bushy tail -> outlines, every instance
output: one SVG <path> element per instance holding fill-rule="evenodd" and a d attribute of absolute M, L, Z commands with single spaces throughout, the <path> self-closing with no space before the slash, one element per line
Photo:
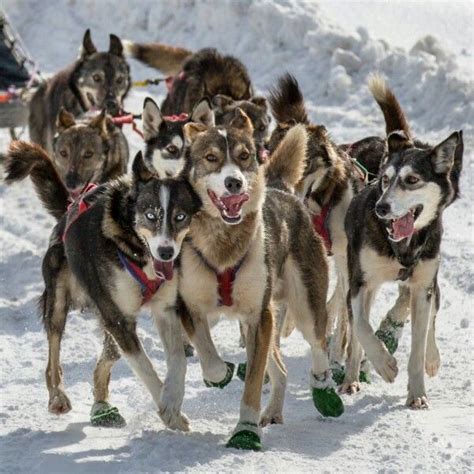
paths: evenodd
<path fill-rule="evenodd" d="M 5 169 L 6 173 L 5 180 L 7 184 L 22 180 L 30 176 L 37 194 L 47 211 L 59 221 L 67 210 L 69 194 L 49 156 L 39 145 L 27 143 L 22 141 L 13 141 L 5 158 Z"/>
<path fill-rule="evenodd" d="M 309 124 L 308 116 L 305 108 L 303 96 L 295 77 L 288 73 L 287 73 L 278 80 L 278 87 L 270 90 L 269 102 L 275 119 L 280 123 L 287 123 L 293 120 L 297 123 Z"/>
<path fill-rule="evenodd" d="M 386 124 L 386 131 L 387 135 L 395 131 L 404 131 L 408 139 L 412 138 L 411 131 L 403 111 L 397 99 L 394 94 L 388 86 L 384 78 L 377 74 L 373 74 L 369 80 L 369 88 L 373 96 L 382 110 Z"/>
<path fill-rule="evenodd" d="M 290 129 L 271 156 L 266 169 L 266 176 L 268 185 L 278 187 L 282 184 L 286 190 L 293 191 L 295 187 L 302 179 L 305 167 L 307 143 L 307 133 L 304 125 L 300 124 Z"/>
<path fill-rule="evenodd" d="M 183 48 L 171 46 L 159 43 L 137 43 L 127 40 L 122 41 L 124 46 L 125 54 L 161 71 L 166 75 L 176 75 L 181 71 L 184 61 L 193 53 Z"/>

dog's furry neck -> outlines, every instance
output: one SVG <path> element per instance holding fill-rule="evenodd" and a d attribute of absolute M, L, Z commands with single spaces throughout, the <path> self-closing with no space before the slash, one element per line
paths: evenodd
<path fill-rule="evenodd" d="M 208 263 L 218 271 L 222 271 L 227 268 L 231 268 L 238 264 L 246 254 L 255 235 L 261 218 L 261 211 L 257 210 L 246 215 L 240 224 L 234 225 L 225 224 L 220 217 L 216 218 L 211 216 L 205 212 L 201 212 L 194 216 L 187 239 L 202 255 Z"/>

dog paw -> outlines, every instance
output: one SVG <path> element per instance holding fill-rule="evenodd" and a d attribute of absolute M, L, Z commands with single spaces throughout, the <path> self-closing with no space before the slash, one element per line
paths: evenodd
<path fill-rule="evenodd" d="M 125 426 L 126 422 L 119 412 L 117 408 L 112 406 L 107 402 L 98 401 L 100 402 L 95 402 L 91 410 L 90 419 L 92 425 L 97 427 L 116 428 L 120 428 Z"/>
<path fill-rule="evenodd" d="M 379 358 L 375 358 L 372 362 L 376 370 L 379 374 L 385 381 L 389 383 L 393 383 L 398 373 L 397 361 L 394 357 L 387 352 L 386 352 Z"/>
<path fill-rule="evenodd" d="M 418 396 L 416 396 L 409 394 L 407 399 L 406 404 L 409 408 L 416 410 L 429 408 L 429 405 L 428 400 L 426 395 Z"/>
<path fill-rule="evenodd" d="M 230 383 L 233 377 L 234 372 L 235 368 L 235 364 L 234 364 L 230 362 L 225 362 L 226 372 L 224 378 L 222 378 L 219 382 L 215 382 L 208 379 L 204 379 L 204 384 L 205 382 L 206 387 L 211 388 L 211 387 L 223 389 L 224 387 Z"/>
<path fill-rule="evenodd" d="M 189 419 L 174 406 L 168 406 L 162 405 L 159 409 L 158 413 L 161 419 L 165 425 L 169 428 L 173 430 L 186 431 L 190 431 Z"/>
<path fill-rule="evenodd" d="M 60 392 L 52 397 L 49 402 L 48 409 L 51 413 L 58 415 L 64 414 L 69 412 L 72 408 L 71 403 L 67 396 L 62 392 Z"/>
<path fill-rule="evenodd" d="M 262 415 L 259 423 L 261 427 L 268 426 L 266 425 L 273 424 L 283 424 L 283 417 L 281 409 L 266 409 Z"/>
<path fill-rule="evenodd" d="M 355 381 L 357 382 L 343 382 L 341 386 L 339 387 L 338 391 L 343 394 L 345 394 L 352 395 L 357 393 L 361 390 L 361 386 L 359 382 Z"/>

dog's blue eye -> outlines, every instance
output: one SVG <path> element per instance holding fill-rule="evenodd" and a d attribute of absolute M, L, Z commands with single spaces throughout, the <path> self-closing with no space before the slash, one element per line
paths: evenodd
<path fill-rule="evenodd" d="M 147 212 L 146 214 L 145 212 L 145 216 L 148 220 L 152 221 L 156 221 L 156 215 L 152 212 Z"/>
<path fill-rule="evenodd" d="M 181 213 L 180 213 L 175 216 L 175 220 L 178 222 L 182 222 L 185 219 L 186 215 L 187 214 Z"/>

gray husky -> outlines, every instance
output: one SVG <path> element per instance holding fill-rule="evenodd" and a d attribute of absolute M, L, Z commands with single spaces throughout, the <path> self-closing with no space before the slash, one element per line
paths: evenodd
<path fill-rule="evenodd" d="M 104 348 L 94 371 L 94 404 L 91 411 L 91 423 L 100 426 L 122 426 L 125 422 L 116 408 L 109 404 L 109 385 L 111 369 L 122 353 L 134 372 L 150 392 L 164 423 L 172 429 L 189 430 L 188 420 L 181 412 L 186 366 L 181 334 L 181 324 L 176 314 L 176 305 L 179 273 L 175 267 L 182 243 L 188 231 L 192 216 L 199 210 L 201 201 L 185 179 L 162 179 L 147 166 L 140 153 L 135 158 L 132 169 L 132 177 L 119 178 L 84 194 L 68 209 L 68 193 L 48 156 L 39 146 L 14 141 L 7 157 L 7 182 L 19 181 L 29 175 L 43 204 L 58 221 L 52 232 L 48 249 L 43 260 L 43 273 L 45 289 L 41 298 L 40 308 L 49 344 L 49 358 L 46 373 L 46 381 L 49 393 L 48 411 L 61 415 L 71 410 L 71 402 L 66 394 L 60 360 L 60 347 L 69 308 L 90 306 L 97 314 L 104 330 Z M 143 348 L 136 331 L 138 313 L 144 304 L 150 308 L 164 345 L 168 367 L 168 373 L 164 383 L 160 380 Z"/>
<path fill-rule="evenodd" d="M 406 287 L 411 314 L 412 330 L 412 341 L 408 372 L 408 390 L 407 405 L 413 409 L 426 408 L 428 404 L 424 381 L 424 372 L 433 377 L 439 371 L 440 359 L 435 338 L 435 318 L 439 308 L 440 290 L 437 282 L 442 234 L 442 215 L 445 208 L 454 201 L 459 192 L 459 178 L 462 166 L 462 155 L 458 151 L 462 144 L 462 132 L 455 132 L 436 146 L 431 146 L 414 139 L 402 110 L 395 96 L 379 76 L 371 78 L 370 88 L 385 117 L 387 136 L 387 151 L 384 157 L 378 182 L 366 187 L 352 202 L 346 215 L 345 226 L 348 242 L 349 284 L 349 305 L 353 327 L 345 383 L 357 392 L 360 364 L 363 351 L 385 381 L 393 383 L 398 371 L 397 362 L 374 332 L 370 323 L 370 309 L 378 288 L 386 281 L 397 281 Z"/>
<path fill-rule="evenodd" d="M 48 152 L 52 152 L 53 138 L 56 132 L 56 123 L 59 112 L 62 107 L 76 117 L 90 110 L 101 110 L 105 108 L 110 115 L 115 116 L 121 112 L 123 101 L 131 85 L 130 70 L 124 57 L 122 43 L 118 37 L 111 33 L 109 50 L 105 52 L 98 52 L 91 38 L 90 31 L 88 29 L 84 36 L 80 56 L 74 63 L 57 73 L 40 87 L 34 95 L 30 104 L 29 127 L 31 140 L 40 145 Z"/>
<path fill-rule="evenodd" d="M 201 211 L 194 217 L 182 249 L 179 292 L 181 297 L 179 312 L 189 336 L 199 355 L 205 381 L 208 386 L 223 388 L 233 377 L 234 365 L 220 359 L 210 335 L 209 318 L 222 314 L 238 319 L 243 325 L 246 335 L 247 363 L 244 392 L 240 407 L 240 419 L 227 446 L 257 450 L 261 448 L 261 432 L 259 425 L 282 422 L 282 413 L 286 382 L 286 371 L 273 338 L 274 305 L 284 301 L 293 309 L 296 325 L 310 345 L 312 354 L 311 388 L 315 406 L 324 416 L 340 416 L 344 407 L 333 386 L 326 349 L 327 314 L 325 305 L 328 281 L 328 268 L 322 242 L 313 231 L 308 213 L 291 191 L 303 174 L 307 136 L 303 126 L 299 126 L 290 131 L 264 167 L 257 162 L 252 123 L 249 118 L 240 108 L 236 108 L 234 118 L 228 126 L 210 127 L 189 122 L 184 128 L 189 148 L 188 174 L 191 184 L 203 203 Z M 272 385 L 270 401 L 265 411 L 260 416 L 261 394 L 265 370 L 267 369 Z"/>

